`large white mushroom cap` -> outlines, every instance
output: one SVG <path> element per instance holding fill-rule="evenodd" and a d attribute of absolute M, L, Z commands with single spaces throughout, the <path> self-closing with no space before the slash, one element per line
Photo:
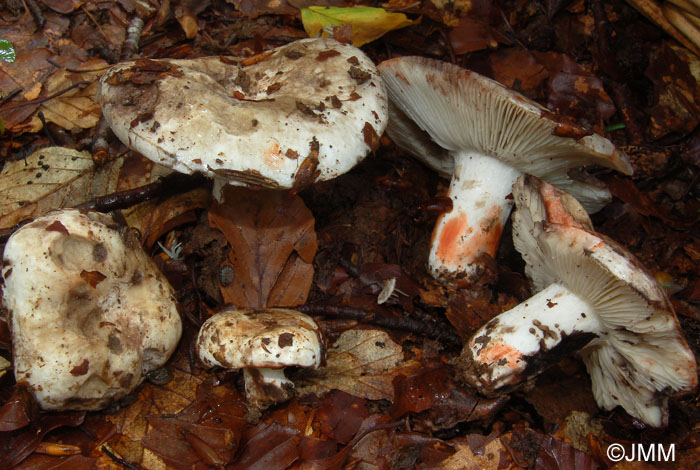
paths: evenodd
<path fill-rule="evenodd" d="M 136 236 L 121 227 L 105 214 L 72 210 L 60 210 L 36 219 L 13 234 L 5 246 L 2 269 L 4 302 L 8 312 L 13 344 L 13 360 L 17 382 L 26 384 L 44 410 L 94 410 L 103 408 L 134 390 L 149 372 L 163 366 L 175 349 L 181 335 L 182 327 L 172 289 L 142 248 Z"/>
<path fill-rule="evenodd" d="M 666 425 L 668 417 L 667 403 L 670 396 L 691 391 L 697 386 L 696 361 L 685 340 L 672 307 L 664 291 L 626 249 L 603 235 L 594 232 L 588 215 L 573 197 L 532 176 L 520 177 L 513 189 L 517 209 L 513 216 L 513 237 L 515 246 L 526 262 L 526 271 L 536 295 L 490 321 L 470 338 L 460 361 L 465 365 L 465 379 L 488 394 L 512 387 L 536 375 L 551 361 L 546 356 L 560 357 L 566 351 L 578 349 L 588 369 L 597 403 L 606 410 L 620 405 L 630 414 L 654 426 Z"/>
<path fill-rule="evenodd" d="M 156 162 L 188 174 L 199 172 L 214 178 L 221 183 L 282 188 L 302 187 L 314 181 L 331 179 L 349 170 L 373 149 L 386 126 L 388 115 L 384 85 L 370 59 L 359 49 L 328 38 L 315 38 L 297 41 L 262 54 L 253 60 L 230 57 L 208 57 L 190 60 L 139 60 L 116 65 L 102 77 L 97 99 L 110 126 L 123 143 Z"/>

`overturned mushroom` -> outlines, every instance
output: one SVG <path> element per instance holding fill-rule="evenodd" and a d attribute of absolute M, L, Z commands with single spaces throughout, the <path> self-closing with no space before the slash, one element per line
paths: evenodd
<path fill-rule="evenodd" d="M 2 289 L 12 335 L 14 368 L 17 382 L 26 384 L 44 410 L 94 410 L 103 408 L 134 390 L 150 372 L 163 366 L 173 352 L 180 338 L 182 328 L 172 289 L 142 248 L 135 235 L 117 224 L 110 216 L 97 213 L 84 213 L 77 210 L 60 210 L 36 219 L 12 234 L 4 249 L 2 275 L 4 284 Z"/>
<path fill-rule="evenodd" d="M 388 119 L 384 86 L 371 60 L 359 49 L 328 38 L 317 38 L 297 41 L 248 59 L 215 56 L 189 60 L 139 60 L 116 65 L 101 78 L 97 99 L 110 126 L 123 143 L 156 162 L 188 174 L 200 172 L 215 179 L 215 196 L 220 197 L 220 187 L 226 184 L 273 188 L 292 188 L 297 191 L 313 182 L 333 178 L 349 170 L 377 146 Z"/>
<path fill-rule="evenodd" d="M 564 354 L 578 350 L 590 374 L 595 398 L 601 408 L 611 409 L 620 404 L 629 414 L 653 426 L 666 425 L 668 417 L 667 402 L 670 395 L 691 391 L 697 384 L 695 358 L 686 343 L 671 305 L 663 290 L 624 247 L 594 232 L 586 212 L 573 197 L 534 177 L 524 176 L 519 179 L 513 189 L 517 209 L 513 216 L 513 237 L 515 246 L 526 261 L 526 272 L 537 294 L 514 308 L 494 318 L 472 336 L 459 359 L 465 379 L 483 393 L 490 395 L 508 390 L 533 377 Z"/>
<path fill-rule="evenodd" d="M 453 203 L 452 211 L 441 216 L 434 229 L 429 258 L 429 268 L 434 277 L 450 282 L 465 280 L 470 282 L 482 274 L 483 256 L 495 256 L 502 229 L 512 207 L 511 188 L 518 176 L 524 173 L 534 174 L 570 192 L 590 211 L 598 210 L 611 199 L 608 190 L 595 184 L 573 180 L 568 173 L 572 168 L 590 165 L 602 165 L 631 175 L 632 169 L 625 156 L 608 140 L 562 120 L 534 102 L 492 80 L 450 64 L 419 57 L 403 57 L 381 62 L 378 69 L 387 86 L 391 105 L 388 132 L 398 145 L 444 174 L 452 177 L 449 193 Z"/>
<path fill-rule="evenodd" d="M 277 308 L 257 309 L 239 309 L 229 308 L 209 318 L 201 328 L 196 341 L 196 351 L 203 364 L 208 367 L 220 366 L 229 369 L 243 369 L 247 397 L 250 404 L 259 409 L 291 398 L 294 387 L 294 383 L 285 377 L 283 369 L 292 366 L 318 368 L 321 364 L 323 353 L 323 345 L 319 328 L 311 317 L 294 310 Z"/>

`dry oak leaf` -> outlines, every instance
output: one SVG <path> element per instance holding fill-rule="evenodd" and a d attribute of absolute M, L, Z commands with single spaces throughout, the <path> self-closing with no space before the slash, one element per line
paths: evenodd
<path fill-rule="evenodd" d="M 229 186 L 224 189 L 226 204 L 214 203 L 209 212 L 210 226 L 221 231 L 231 247 L 226 263 L 233 269 L 233 277 L 229 284 L 221 286 L 223 301 L 240 307 L 253 307 L 295 306 L 305 303 L 313 280 L 314 269 L 312 263 L 318 247 L 313 215 L 298 196 L 290 197 L 285 191 L 257 190 Z"/>
<path fill-rule="evenodd" d="M 0 202 L 0 228 L 9 228 L 24 220 L 33 219 L 53 209 L 76 206 L 99 196 L 115 192 L 122 159 L 117 159 L 96 170 L 89 153 L 60 147 L 49 147 L 37 151 L 23 160 L 6 162 L 0 174 L 0 186 L 4 195 Z"/>
<path fill-rule="evenodd" d="M 456 453 L 441 462 L 439 467 L 445 470 L 495 470 L 516 469 L 521 468 L 514 463 L 507 450 L 499 439 L 494 439 L 489 442 L 482 448 L 476 449 L 472 449 L 468 443 L 461 443 L 455 444 Z"/>
<path fill-rule="evenodd" d="M 158 470 L 165 469 L 166 465 L 162 458 L 144 445 L 147 436 L 153 429 L 153 425 L 149 422 L 149 418 L 159 415 L 175 415 L 182 412 L 197 399 L 197 390 L 204 379 L 188 372 L 189 366 L 182 354 L 178 353 L 176 361 L 168 366 L 172 371 L 172 379 L 164 385 L 155 385 L 148 382 L 140 389 L 134 402 L 115 413 L 106 415 L 105 419 L 116 427 L 116 434 L 108 443 L 112 452 L 129 462 L 139 464 L 141 469 L 150 470 Z M 106 463 L 113 464 L 107 456 L 99 455 L 100 459 Z M 123 467 L 118 465 L 113 467 L 108 466 L 109 470 Z"/>
<path fill-rule="evenodd" d="M 40 108 L 48 122 L 52 122 L 69 131 L 77 129 L 84 129 L 91 128 L 96 125 L 101 115 L 100 107 L 94 100 L 99 78 L 109 65 L 105 60 L 93 58 L 83 62 L 72 60 L 65 61 L 72 69 L 80 69 L 81 73 L 75 73 L 62 69 L 55 72 L 45 81 L 44 87 L 48 95 L 53 95 L 61 92 L 80 82 L 89 82 L 88 86 L 73 88 L 60 96 L 41 104 Z"/>
<path fill-rule="evenodd" d="M 341 390 L 355 396 L 372 400 L 388 399 L 393 402 L 394 396 L 393 379 L 398 375 L 407 375 L 420 365 L 417 361 L 405 361 L 402 347 L 393 341 L 385 331 L 374 329 L 352 329 L 342 333 L 327 353 L 326 365 L 320 369 L 308 371 L 297 388 L 300 395 L 309 394 L 321 395 L 333 389 Z"/>

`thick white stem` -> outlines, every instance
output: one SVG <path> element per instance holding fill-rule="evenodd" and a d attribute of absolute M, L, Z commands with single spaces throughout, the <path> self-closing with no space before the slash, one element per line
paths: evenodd
<path fill-rule="evenodd" d="M 435 278 L 448 281 L 465 277 L 468 281 L 479 274 L 480 270 L 479 258 L 485 254 L 495 257 L 503 227 L 510 213 L 513 203 L 512 199 L 508 197 L 516 180 L 521 173 L 517 170 L 495 158 L 472 152 L 454 152 L 455 168 L 449 192 L 453 205 L 452 211 L 441 216 L 437 221 L 432 237 L 429 259 L 430 272 Z"/>
<path fill-rule="evenodd" d="M 462 355 L 462 360 L 468 364 L 465 378 L 483 392 L 491 393 L 505 386 L 515 385 L 539 372 L 547 362 L 546 355 L 567 339 L 573 339 L 576 349 L 582 346 L 577 339 L 586 343 L 595 336 L 600 335 L 603 329 L 593 306 L 561 284 L 555 283 L 508 311 L 501 314 L 485 325 L 472 336 Z"/>

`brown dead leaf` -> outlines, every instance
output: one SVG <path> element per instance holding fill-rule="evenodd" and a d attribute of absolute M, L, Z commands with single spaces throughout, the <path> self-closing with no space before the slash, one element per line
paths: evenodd
<path fill-rule="evenodd" d="M 296 429 L 276 423 L 261 423 L 249 431 L 245 442 L 241 447 L 241 451 L 234 465 L 227 467 L 231 470 L 246 470 L 250 469 L 269 470 L 284 470 L 299 458 L 299 444 L 300 438 L 299 433 Z"/>
<path fill-rule="evenodd" d="M 467 15 L 472 9 L 473 5 L 471 0 L 429 0 L 442 14 L 442 21 L 449 26 L 457 26 L 459 23 L 461 18 Z"/>
<path fill-rule="evenodd" d="M 23 220 L 31 219 L 58 208 L 75 206 L 95 197 L 115 192 L 118 172 L 123 160 L 117 159 L 98 169 L 95 168 L 90 153 L 59 147 L 49 147 L 37 151 L 23 160 L 6 162 L 0 174 L 0 186 L 3 192 L 3 197 L 0 201 L 0 228 L 12 227 Z"/>
<path fill-rule="evenodd" d="M 317 248 L 317 240 L 314 228 L 314 217 L 298 196 L 290 197 L 283 191 L 257 190 L 229 186 L 225 189 L 224 204 L 215 203 L 209 213 L 210 225 L 223 233 L 230 246 L 228 261 L 233 270 L 233 280 L 221 289 L 224 301 L 241 307 L 295 306 L 305 302 L 313 280 L 313 261 Z"/>
<path fill-rule="evenodd" d="M 339 390 L 332 390 L 325 398 L 323 404 L 317 411 L 316 418 L 324 435 L 328 436 L 332 439 L 341 443 L 348 443 L 357 433 L 362 423 L 369 415 L 365 400 Z"/>
<path fill-rule="evenodd" d="M 308 371 L 298 388 L 299 395 L 310 394 L 321 395 L 333 389 L 341 390 L 355 396 L 373 400 L 394 399 L 393 378 L 400 373 L 408 374 L 420 365 L 417 361 L 405 361 L 402 347 L 393 341 L 385 331 L 373 329 L 352 329 L 342 333 L 338 339 L 328 351 L 325 366 L 317 370 Z"/>
<path fill-rule="evenodd" d="M 440 468 L 444 470 L 505 470 L 522 468 L 514 463 L 507 450 L 499 439 L 494 439 L 487 443 L 484 447 L 475 449 L 467 442 L 458 442 L 454 444 L 457 453 L 440 462 Z"/>
<path fill-rule="evenodd" d="M 24 54 L 18 55 L 15 62 L 11 63 L 4 62 L 0 68 L 0 96 L 7 96 L 19 89 L 19 93 L 0 106 L 0 117 L 3 121 L 6 132 L 17 133 L 29 131 L 35 132 L 42 128 L 39 120 L 37 125 L 27 121 L 39 107 L 39 103 L 27 103 L 38 98 L 43 89 L 43 84 L 47 77 L 53 72 L 54 68 L 47 60 L 54 56 L 48 49 L 38 48 L 29 51 Z"/>
<path fill-rule="evenodd" d="M 88 86 L 75 88 L 53 99 L 41 104 L 40 108 L 44 115 L 46 120 L 52 122 L 69 131 L 90 128 L 96 125 L 101 115 L 100 107 L 94 100 L 98 84 L 97 80 L 109 65 L 105 60 L 92 58 L 82 62 L 75 60 L 57 58 L 55 62 L 72 69 L 86 71 L 79 73 L 73 73 L 63 69 L 58 70 L 49 77 L 44 84 L 46 94 L 51 95 L 56 94 L 80 82 L 91 82 Z"/>
<path fill-rule="evenodd" d="M 533 99 L 547 98 L 547 107 L 554 112 L 579 120 L 590 126 L 595 125 L 610 118 L 615 112 L 614 103 L 603 87 L 602 81 L 587 69 L 573 60 L 565 54 L 554 52 L 535 52 L 519 49 L 509 49 L 495 52 L 489 57 L 495 79 L 509 87 L 517 90 Z"/>
<path fill-rule="evenodd" d="M 437 429 L 449 429 L 461 422 L 487 420 L 494 416 L 505 404 L 508 400 L 508 396 L 503 396 L 489 399 L 480 397 L 454 381 L 455 370 L 443 364 L 434 364 L 430 366 L 424 366 L 415 373 L 406 377 L 397 377 L 394 381 L 395 393 L 394 406 L 391 413 L 394 418 L 400 418 L 409 413 L 413 416 L 414 430 L 424 430 L 431 432 Z"/>
<path fill-rule="evenodd" d="M 164 441 L 162 435 L 164 424 L 157 421 L 158 417 L 178 418 L 194 424 L 202 424 L 201 420 L 206 414 L 207 410 L 216 409 L 218 413 L 224 413 L 232 406 L 230 414 L 241 417 L 246 410 L 236 392 L 225 387 L 213 388 L 204 383 L 204 378 L 190 373 L 188 363 L 180 347 L 173 361 L 168 366 L 172 371 L 172 379 L 164 385 L 157 385 L 147 382 L 140 390 L 133 403 L 113 414 L 106 415 L 105 419 L 116 427 L 116 435 L 108 443 L 113 452 L 125 460 L 150 470 L 164 469 L 170 447 L 185 448 L 192 455 L 192 446 L 185 440 L 184 434 L 179 434 L 177 438 L 181 441 L 176 443 L 176 436 Z M 212 418 L 223 418 L 215 414 Z M 195 462 L 201 460 L 194 455 Z"/>
<path fill-rule="evenodd" d="M 653 105 L 649 110 L 651 116 L 650 129 L 653 138 L 659 138 L 672 132 L 684 134 L 691 132 L 700 122 L 700 64 L 698 58 L 683 48 L 666 44 L 651 53 L 650 62 L 644 75 L 654 83 L 654 92 Z"/>

